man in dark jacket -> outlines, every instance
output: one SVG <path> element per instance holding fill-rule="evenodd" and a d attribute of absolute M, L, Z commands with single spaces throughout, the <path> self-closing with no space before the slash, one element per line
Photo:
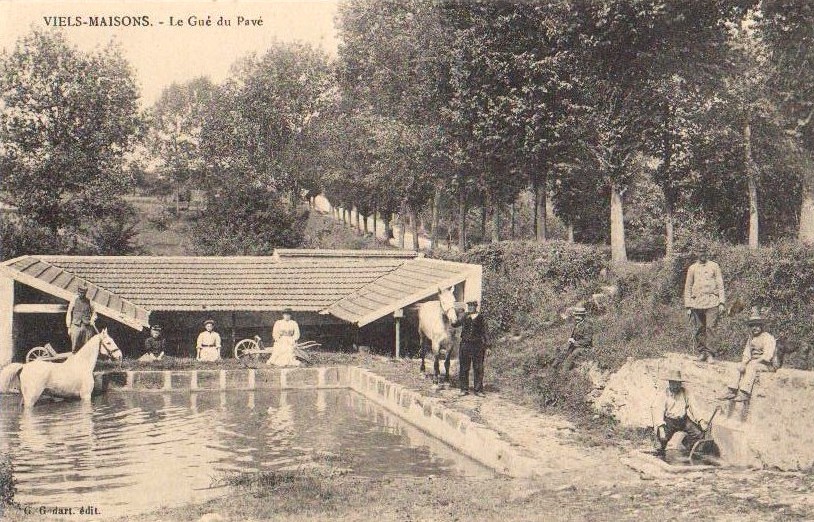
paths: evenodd
<path fill-rule="evenodd" d="M 165 351 L 166 341 L 162 333 L 162 329 L 160 325 L 156 324 L 151 327 L 150 333 L 150 337 L 145 340 L 144 347 L 144 353 L 138 360 L 149 362 L 162 359 Z"/>
<path fill-rule="evenodd" d="M 460 366 L 459 379 L 461 394 L 467 396 L 469 387 L 469 371 L 471 366 L 474 372 L 474 393 L 479 396 L 483 395 L 483 380 L 485 349 L 485 340 L 486 334 L 483 316 L 477 311 L 478 301 L 468 301 L 467 310 L 462 318 L 452 324 L 453 327 L 462 326 L 459 359 Z"/>

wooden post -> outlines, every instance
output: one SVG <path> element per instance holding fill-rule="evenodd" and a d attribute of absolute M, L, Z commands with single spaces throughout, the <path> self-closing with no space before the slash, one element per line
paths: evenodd
<path fill-rule="evenodd" d="M 236 334 L 236 315 L 234 311 L 231 314 L 231 330 L 232 352 L 234 352 L 234 347 L 237 343 Z M 224 354 L 222 352 L 221 357 L 224 357 Z"/>
<path fill-rule="evenodd" d="M 4 366 L 12 361 L 14 354 L 15 347 L 14 332 L 14 315 L 13 311 L 14 307 L 14 280 L 4 274 L 0 273 L 0 367 Z"/>
<path fill-rule="evenodd" d="M 399 309 L 394 312 L 395 332 L 395 356 L 397 359 L 400 358 L 400 321 L 404 314 L 403 309 Z"/>

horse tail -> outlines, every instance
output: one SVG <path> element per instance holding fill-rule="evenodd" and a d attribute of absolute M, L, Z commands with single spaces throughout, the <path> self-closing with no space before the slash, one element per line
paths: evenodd
<path fill-rule="evenodd" d="M 0 393 L 8 393 L 15 389 L 19 390 L 20 386 L 19 375 L 23 368 L 23 363 L 11 363 L 0 370 Z"/>

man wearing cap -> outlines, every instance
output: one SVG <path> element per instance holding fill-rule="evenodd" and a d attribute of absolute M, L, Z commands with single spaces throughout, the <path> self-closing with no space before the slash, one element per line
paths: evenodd
<path fill-rule="evenodd" d="M 459 356 L 459 382 L 461 394 L 466 396 L 469 392 L 469 372 L 471 367 L 474 374 L 474 393 L 479 396 L 483 395 L 483 381 L 485 350 L 485 339 L 486 335 L 484 319 L 477 309 L 478 301 L 468 301 L 467 310 L 458 321 L 451 323 L 453 327 L 461 326 L 461 332 Z"/>
<path fill-rule="evenodd" d="M 738 367 L 738 373 L 728 387 L 728 393 L 720 400 L 732 400 L 736 402 L 749 401 L 752 391 L 758 372 L 772 371 L 773 367 L 772 363 L 776 352 L 776 339 L 770 334 L 764 331 L 765 321 L 757 312 L 753 312 L 747 323 L 751 331 L 751 336 L 744 348 L 741 361 Z"/>
<path fill-rule="evenodd" d="M 697 261 L 688 268 L 686 276 L 684 292 L 684 301 L 688 316 L 691 318 L 694 328 L 694 344 L 696 350 L 699 354 L 698 361 L 714 361 L 715 351 L 712 346 L 711 329 L 717 325 L 719 314 L 723 312 L 725 299 L 724 287 L 721 269 L 717 263 L 708 259 L 707 246 L 700 246 L 697 251 Z"/>
<path fill-rule="evenodd" d="M 553 365 L 567 371 L 572 368 L 576 358 L 592 347 L 593 339 L 593 327 L 587 319 L 587 309 L 583 307 L 578 307 L 572 310 L 575 321 L 566 349 L 558 355 Z"/>
<path fill-rule="evenodd" d="M 88 286 L 83 282 L 77 289 L 77 295 L 69 304 L 66 315 L 66 324 L 71 342 L 71 350 L 74 353 L 84 345 L 95 334 L 94 329 L 95 322 L 97 315 L 91 302 L 87 297 Z"/>
<path fill-rule="evenodd" d="M 219 334 L 214 331 L 215 321 L 211 319 L 207 319 L 204 323 L 205 330 L 198 335 L 196 346 L 197 356 L 197 360 L 210 361 L 218 360 L 220 358 L 221 342 L 221 338 Z"/>
<path fill-rule="evenodd" d="M 683 443 L 685 448 L 690 449 L 699 440 L 703 437 L 702 429 L 688 393 L 683 384 L 685 382 L 679 370 L 672 370 L 667 377 L 668 385 L 664 397 L 657 402 L 654 409 L 655 413 L 654 418 L 661 419 L 661 424 L 654 428 L 661 447 L 656 453 L 663 457 L 667 444 L 676 432 L 685 432 Z"/>
<path fill-rule="evenodd" d="M 155 360 L 160 360 L 163 358 L 165 350 L 165 339 L 161 333 L 162 329 L 160 325 L 154 324 L 150 330 L 150 337 L 145 340 L 144 347 L 144 354 L 137 360 L 144 362 L 151 362 Z"/>

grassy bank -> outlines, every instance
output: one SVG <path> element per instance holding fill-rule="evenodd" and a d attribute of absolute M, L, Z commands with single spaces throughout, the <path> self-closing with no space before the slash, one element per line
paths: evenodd
<path fill-rule="evenodd" d="M 569 305 L 587 304 L 595 330 L 594 347 L 584 358 L 600 370 L 616 370 L 627 360 L 661 355 L 667 352 L 692 352 L 692 333 L 682 300 L 684 279 L 687 267 L 693 262 L 692 254 L 684 253 L 654 263 L 611 266 L 606 248 L 564 243 L 504 242 L 477 247 L 463 254 L 443 252 L 437 255 L 446 259 L 482 264 L 484 268 L 483 308 L 492 334 L 493 355 L 489 363 L 490 378 L 496 387 L 525 403 L 532 403 L 541 409 L 562 412 L 575 419 L 595 423 L 594 413 L 586 404 L 585 398 L 593 388 L 586 375 L 577 371 L 564 375 L 548 370 L 544 363 L 553 351 L 566 345 L 572 322 L 564 313 Z M 752 306 L 770 307 L 768 329 L 795 351 L 787 356 L 786 366 L 811 369 L 807 340 L 814 334 L 811 318 L 814 314 L 814 250 L 794 244 L 784 244 L 752 250 L 738 246 L 714 244 L 710 246 L 711 256 L 722 267 L 727 293 L 727 310 L 716 329 L 716 346 L 723 358 L 733 360 L 739 357 L 748 333 L 744 324 Z M 600 310 L 592 305 L 591 296 L 607 284 L 618 288 L 618 297 L 605 309 Z M 692 245 L 684 245 L 683 252 L 692 252 Z"/>

